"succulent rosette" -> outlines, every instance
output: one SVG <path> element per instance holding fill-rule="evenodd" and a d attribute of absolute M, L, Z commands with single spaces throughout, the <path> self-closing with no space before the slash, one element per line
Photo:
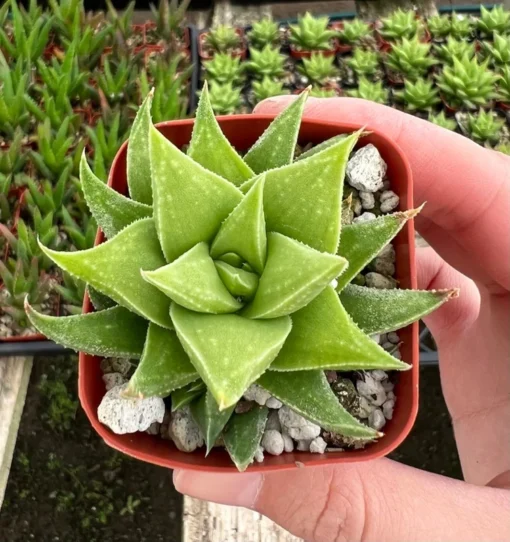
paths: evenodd
<path fill-rule="evenodd" d="M 40 331 L 61 344 L 94 355 L 140 359 L 134 373 L 122 392 L 124 398 L 176 397 L 172 408 L 179 408 L 179 396 L 193 397 L 192 412 L 209 451 L 220 437 L 239 470 L 244 470 L 253 458 L 263 432 L 268 409 L 261 406 L 239 415 L 233 409 L 251 384 L 257 383 L 288 407 L 323 428 L 356 439 L 371 440 L 383 436 L 345 411 L 328 384 L 324 370 L 407 370 L 409 365 L 386 352 L 369 335 L 399 329 L 441 305 L 453 292 L 379 290 L 349 284 L 417 212 L 413 210 L 382 216 L 372 221 L 342 226 L 343 186 L 349 156 L 363 135 L 362 131 L 329 139 L 294 159 L 306 91 L 281 113 L 243 157 L 231 146 L 213 115 L 206 86 L 201 96 L 191 141 L 186 153 L 167 140 L 151 122 L 151 94 L 147 97 L 136 117 L 127 149 L 127 178 L 130 198 L 117 192 L 95 177 L 83 156 L 80 173 L 87 204 L 108 240 L 89 250 L 60 253 L 42 246 L 45 254 L 68 273 L 85 281 L 97 312 L 60 318 L 45 316 L 26 306 L 29 319 Z"/>

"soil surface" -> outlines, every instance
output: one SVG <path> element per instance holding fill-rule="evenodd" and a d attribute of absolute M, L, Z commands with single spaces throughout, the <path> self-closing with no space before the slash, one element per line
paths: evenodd
<path fill-rule="evenodd" d="M 54 542 L 58 541 L 81 542 L 176 542 L 180 540 L 182 501 L 171 485 L 170 471 L 129 459 L 104 445 L 91 429 L 85 416 L 78 405 L 76 390 L 76 359 L 70 358 L 39 358 L 35 361 L 5 500 L 0 516 L 0 541 L 5 542 Z M 401 462 L 433 472 L 461 479 L 461 471 L 452 433 L 450 419 L 442 398 L 437 367 L 421 370 L 421 402 L 418 420 L 411 435 L 391 457 Z"/>

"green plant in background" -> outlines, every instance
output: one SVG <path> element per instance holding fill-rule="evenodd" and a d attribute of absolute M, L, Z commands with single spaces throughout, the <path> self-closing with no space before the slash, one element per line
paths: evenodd
<path fill-rule="evenodd" d="M 338 32 L 338 36 L 341 42 L 346 44 L 353 45 L 361 44 L 361 43 L 369 41 L 372 36 L 372 30 L 369 24 L 359 19 L 355 18 L 351 21 L 345 21 L 342 28 Z"/>
<path fill-rule="evenodd" d="M 488 111 L 480 110 L 478 113 L 469 115 L 467 125 L 466 127 L 472 139 L 481 143 L 485 143 L 494 144 L 498 142 L 500 138 L 502 126 L 506 123 L 503 119 L 498 118 L 497 114 L 492 111 Z"/>
<path fill-rule="evenodd" d="M 157 8 L 150 3 L 150 7 L 157 25 L 157 30 L 161 37 L 171 43 L 178 37 L 182 36 L 183 29 L 185 20 L 186 12 L 192 0 L 159 0 L 159 4 Z"/>
<path fill-rule="evenodd" d="M 294 47 L 300 50 L 310 51 L 327 50 L 332 49 L 332 41 L 337 33 L 329 28 L 329 19 L 326 17 L 314 17 L 308 12 L 303 16 L 298 17 L 298 24 L 289 26 L 289 41 Z"/>
<path fill-rule="evenodd" d="M 251 45 L 256 48 L 261 49 L 267 45 L 273 46 L 278 42 L 280 34 L 278 24 L 270 18 L 265 18 L 261 20 L 254 22 L 251 29 L 248 33 L 248 37 Z"/>
<path fill-rule="evenodd" d="M 79 217 L 79 221 L 75 220 L 65 206 L 61 208 L 62 222 L 61 230 L 66 234 L 72 245 L 79 250 L 85 250 L 93 247 L 97 229 L 97 224 L 94 218 L 88 214 L 82 213 Z"/>
<path fill-rule="evenodd" d="M 222 84 L 228 83 L 233 84 L 241 83 L 245 77 L 245 65 L 241 63 L 241 59 L 238 57 L 233 57 L 227 53 L 218 53 L 210 60 L 204 62 L 204 66 L 208 80 L 215 81 Z"/>
<path fill-rule="evenodd" d="M 412 112 L 415 111 L 429 111 L 440 102 L 438 94 L 438 89 L 434 87 L 434 82 L 419 78 L 414 82 L 410 80 L 406 80 L 404 90 L 394 92 L 394 96 L 405 103 L 408 110 Z"/>
<path fill-rule="evenodd" d="M 311 97 L 322 98 L 327 98 L 338 97 L 338 92 L 333 89 L 324 88 L 318 87 L 312 87 L 309 94 Z"/>
<path fill-rule="evenodd" d="M 0 148 L 0 173 L 6 175 L 13 175 L 21 171 L 25 166 L 27 159 L 27 153 L 23 152 L 23 143 L 25 139 L 25 136 L 22 130 L 18 129 L 14 132 L 14 137 L 8 147 Z"/>
<path fill-rule="evenodd" d="M 504 66 L 498 76 L 498 94 L 497 99 L 506 104 L 510 104 L 510 66 Z"/>
<path fill-rule="evenodd" d="M 450 35 L 456 39 L 462 40 L 465 39 L 472 39 L 474 31 L 473 27 L 473 23 L 470 17 L 459 14 L 453 12 L 451 18 L 451 26 Z"/>
<path fill-rule="evenodd" d="M 81 314 L 83 301 L 86 290 L 86 284 L 82 281 L 65 272 L 62 275 L 62 284 L 53 284 L 53 290 L 57 292 L 59 296 L 64 309 L 67 314 Z"/>
<path fill-rule="evenodd" d="M 388 89 L 384 88 L 382 81 L 372 82 L 364 77 L 361 77 L 358 82 L 358 88 L 348 91 L 347 90 L 347 95 L 351 97 L 360 98 L 382 104 L 387 104 L 389 99 L 389 93 Z"/>
<path fill-rule="evenodd" d="M 504 154 L 509 155 L 510 155 L 510 142 L 506 141 L 507 142 L 501 142 L 493 149 Z"/>
<path fill-rule="evenodd" d="M 261 81 L 253 81 L 252 86 L 255 103 L 257 103 L 263 100 L 274 96 L 278 96 L 282 95 L 289 94 L 288 90 L 283 88 L 283 83 L 280 81 L 273 80 L 268 77 L 264 77 Z"/>
<path fill-rule="evenodd" d="M 476 55 L 475 43 L 467 41 L 463 39 L 457 39 L 450 36 L 447 40 L 446 44 L 434 47 L 436 51 L 437 56 L 445 62 L 450 64 L 453 63 L 453 58 L 457 58 L 461 59 L 465 57 L 472 58 Z"/>
<path fill-rule="evenodd" d="M 120 110 L 115 113 L 105 114 L 103 118 L 99 119 L 95 127 L 85 126 L 85 129 L 90 140 L 93 144 L 95 152 L 100 152 L 105 164 L 109 166 L 112 162 L 118 150 L 127 137 L 128 133 L 127 118 L 122 118 Z"/>
<path fill-rule="evenodd" d="M 405 11 L 401 9 L 398 9 L 387 17 L 382 19 L 381 20 L 381 27 L 379 28 L 379 32 L 386 40 L 393 41 L 401 40 L 405 38 L 410 39 L 417 35 L 420 29 L 420 21 L 418 20 L 414 11 L 410 10 Z"/>
<path fill-rule="evenodd" d="M 483 51 L 485 57 L 490 59 L 491 64 L 498 66 L 510 64 L 510 36 L 506 35 L 501 35 L 495 32 L 493 43 L 487 42 L 482 42 Z"/>
<path fill-rule="evenodd" d="M 506 11 L 502 5 L 496 5 L 490 10 L 481 5 L 480 8 L 480 17 L 477 22 L 477 27 L 480 32 L 486 36 L 492 36 L 493 32 L 502 33 L 510 32 L 510 12 Z"/>
<path fill-rule="evenodd" d="M 234 50 L 238 48 L 242 45 L 242 40 L 235 28 L 227 25 L 219 25 L 215 28 L 210 30 L 205 37 L 205 45 L 218 53 L 226 53 Z"/>
<path fill-rule="evenodd" d="M 246 64 L 247 68 L 256 78 L 261 79 L 265 77 L 276 78 L 281 77 L 284 73 L 285 56 L 279 53 L 279 48 L 275 48 L 270 45 L 266 45 L 263 49 L 259 50 L 255 49 L 250 49 L 250 54 L 251 60 Z"/>
<path fill-rule="evenodd" d="M 325 56 L 319 53 L 313 53 L 310 58 L 302 58 L 302 66 L 298 66 L 299 71 L 307 77 L 310 81 L 319 85 L 323 85 L 332 79 L 338 77 L 339 71 L 335 64 L 335 58 L 332 56 Z"/>
<path fill-rule="evenodd" d="M 379 55 L 376 51 L 370 50 L 366 50 L 359 48 L 355 48 L 353 52 L 352 58 L 347 61 L 349 66 L 359 77 L 364 76 L 371 76 L 378 72 L 379 66 Z"/>
<path fill-rule="evenodd" d="M 452 118 L 446 117 L 446 116 L 443 110 L 437 114 L 429 113 L 428 120 L 434 124 L 443 128 L 447 129 L 454 132 L 457 128 L 457 124 L 456 120 Z"/>
<path fill-rule="evenodd" d="M 30 123 L 30 116 L 26 106 L 26 102 L 29 97 L 28 90 L 28 80 L 27 66 L 22 58 L 17 61 L 14 69 L 11 68 L 0 50 L 0 133 L 8 136 L 12 138 L 17 128 L 21 128 L 25 132 L 27 131 Z"/>
<path fill-rule="evenodd" d="M 66 118 L 56 133 L 52 130 L 50 119 L 47 117 L 45 121 L 37 126 L 37 151 L 30 151 L 31 158 L 37 168 L 43 176 L 49 179 L 56 179 L 60 177 L 64 171 L 68 169 L 72 161 L 68 154 L 75 141 L 73 136 L 70 133 L 70 119 Z"/>
<path fill-rule="evenodd" d="M 135 0 L 131 0 L 121 14 L 118 13 L 111 0 L 104 0 L 106 1 L 108 17 L 113 25 L 118 35 L 120 35 L 125 42 L 129 38 L 132 32 L 132 21 L 136 4 Z"/>
<path fill-rule="evenodd" d="M 498 76 L 488 69 L 488 59 L 480 64 L 476 58 L 470 59 L 467 55 L 460 59 L 453 57 L 453 65 L 444 67 L 443 71 L 437 77 L 437 85 L 439 88 L 448 104 L 453 107 L 465 107 L 471 109 L 486 106 L 490 100 L 497 96 L 496 87 Z"/>
<path fill-rule="evenodd" d="M 54 23 L 61 35 L 68 37 L 70 36 L 69 32 L 72 27 L 77 11 L 80 17 L 80 18 L 85 16 L 85 12 L 83 2 L 83 0 L 48 0 L 49 6 L 53 14 L 54 19 Z"/>
<path fill-rule="evenodd" d="M 127 101 L 133 94 L 136 87 L 136 81 L 138 74 L 137 68 L 133 61 L 123 57 L 118 63 L 110 62 L 109 58 L 105 58 L 103 64 L 103 71 L 98 74 L 97 81 L 99 86 L 110 105 Z"/>
<path fill-rule="evenodd" d="M 52 95 L 47 88 L 40 89 L 40 98 L 38 103 L 28 95 L 25 96 L 25 104 L 28 111 L 38 122 L 43 123 L 49 119 L 52 130 L 58 130 L 67 118 L 70 125 L 74 130 L 78 131 L 82 122 L 82 120 L 78 114 L 73 111 L 73 107 L 67 94 L 65 86 L 62 86 L 57 95 Z"/>
<path fill-rule="evenodd" d="M 377 290 L 348 284 L 418 211 L 392 214 L 370 222 L 341 227 L 343 182 L 347 161 L 362 131 L 325 142 L 311 154 L 293 159 L 306 92 L 279 116 L 243 158 L 239 156 L 222 133 L 209 103 L 207 87 L 203 89 L 190 145 L 185 155 L 150 124 L 150 96 L 140 109 L 132 131 L 132 146 L 128 147 L 128 184 L 131 195 L 144 194 L 153 206 L 120 195 L 95 178 L 83 159 L 81 178 L 89 206 L 109 241 L 88 251 L 64 252 L 43 249 L 58 265 L 120 304 L 115 307 L 91 314 L 58 318 L 47 317 L 26 306 L 31 323 L 54 340 L 90 354 L 142 358 L 122 395 L 127 398 L 164 397 L 202 379 L 206 388 L 189 406 L 210 451 L 220 434 L 228 453 L 241 472 L 252 462 L 263 433 L 269 409 L 256 407 L 244 414 L 234 413 L 235 405 L 254 381 L 287 406 L 326 429 L 354 438 L 375 439 L 383 435 L 355 419 L 345 410 L 328 384 L 324 370 L 406 370 L 410 366 L 387 353 L 368 335 L 393 330 L 421 317 L 456 295 L 456 291 L 428 292 L 397 290 Z M 104 193 L 92 188 L 106 189 L 112 205 L 105 204 Z M 113 209 L 120 220 L 112 223 Z M 322 183 L 314 183 L 320 170 Z M 336 291 L 329 283 L 337 278 Z"/>
<path fill-rule="evenodd" d="M 432 16 L 427 19 L 427 25 L 431 35 L 435 39 L 443 39 L 449 36 L 451 31 L 451 18 L 447 15 L 441 15 L 437 14 Z"/>
<path fill-rule="evenodd" d="M 435 65 L 437 62 L 430 54 L 430 44 L 421 42 L 417 36 L 411 39 L 403 38 L 401 42 L 394 44 L 391 51 L 386 55 L 386 64 L 392 70 L 403 75 L 407 78 L 415 79 L 426 74 L 431 66 Z"/>
<path fill-rule="evenodd" d="M 242 105 L 241 88 L 235 87 L 230 83 L 222 84 L 212 81 L 210 85 L 210 100 L 212 108 L 217 115 L 234 114 Z"/>

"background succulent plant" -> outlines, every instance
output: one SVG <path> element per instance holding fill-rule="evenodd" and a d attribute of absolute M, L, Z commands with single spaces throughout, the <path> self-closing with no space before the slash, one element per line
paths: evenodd
<path fill-rule="evenodd" d="M 370 25 L 361 19 L 356 18 L 351 21 L 345 21 L 342 28 L 338 32 L 338 36 L 341 42 L 350 45 L 360 44 L 371 39 L 371 29 Z"/>
<path fill-rule="evenodd" d="M 410 10 L 405 11 L 401 9 L 398 9 L 387 17 L 381 20 L 381 26 L 379 30 L 380 34 L 387 40 L 393 41 L 400 40 L 404 38 L 410 39 L 417 35 L 420 27 L 420 23 L 415 14 L 414 11 Z"/>
<path fill-rule="evenodd" d="M 304 74 L 312 82 L 322 85 L 339 75 L 339 71 L 335 64 L 335 58 L 331 56 L 325 56 L 319 53 L 313 53 L 310 58 L 305 58 L 302 60 L 303 64 L 299 68 L 300 72 Z"/>
<path fill-rule="evenodd" d="M 417 36 L 411 39 L 403 38 L 401 42 L 393 45 L 392 50 L 387 54 L 386 61 L 387 66 L 396 72 L 404 75 L 408 78 L 416 78 L 425 75 L 431 66 L 438 62 L 430 56 L 430 44 L 421 42 Z"/>
<path fill-rule="evenodd" d="M 383 87 L 382 81 L 372 82 L 364 77 L 361 77 L 358 82 L 358 88 L 347 92 L 348 96 L 365 99 L 368 100 L 383 104 L 387 103 L 389 98 L 389 91 Z"/>
<path fill-rule="evenodd" d="M 256 103 L 270 97 L 288 94 L 289 92 L 288 90 L 283 88 L 283 82 L 273 80 L 268 77 L 264 77 L 261 81 L 253 81 L 252 85 L 253 89 L 254 96 Z"/>
<path fill-rule="evenodd" d="M 473 23 L 470 17 L 460 14 L 453 12 L 451 18 L 451 26 L 450 35 L 457 39 L 469 39 L 473 37 L 474 30 Z"/>
<path fill-rule="evenodd" d="M 456 107 L 464 106 L 471 109 L 487 105 L 488 101 L 496 96 L 495 85 L 498 79 L 496 75 L 488 69 L 488 59 L 480 64 L 476 58 L 470 59 L 466 56 L 461 59 L 453 57 L 453 66 L 445 66 L 442 73 L 437 76 L 437 84 L 449 104 Z"/>
<path fill-rule="evenodd" d="M 405 370 L 409 366 L 386 352 L 367 335 L 390 330 L 423 316 L 447 300 L 456 292 L 376 291 L 348 284 L 417 211 L 398 213 L 357 225 L 341 228 L 343 178 L 349 155 L 362 132 L 327 141 L 292 163 L 306 92 L 280 115 L 243 158 L 230 146 L 215 119 L 204 87 L 189 148 L 186 156 L 150 124 L 150 95 L 136 117 L 127 156 L 128 184 L 132 200 L 120 195 L 94 176 L 84 158 L 81 165 L 81 180 L 88 203 L 109 241 L 86 252 L 57 252 L 42 246 L 45 253 L 66 270 L 119 304 L 96 313 L 60 318 L 46 317 L 27 304 L 27 314 L 34 325 L 59 342 L 96 355 L 141 357 L 137 369 L 121 394 L 132 399 L 163 397 L 201 378 L 205 385 L 190 408 L 210 451 L 221 433 L 227 450 L 240 471 L 246 469 L 256 453 L 268 413 L 267 408 L 254 408 L 248 414 L 234 414 L 235 404 L 254 381 L 284 404 L 325 428 L 350 437 L 372 439 L 381 436 L 377 431 L 360 423 L 343 408 L 327 382 L 324 370 L 381 369 Z M 321 183 L 310 183 L 321 170 Z M 292 194 L 285 190 L 292 178 Z M 337 277 L 336 290 L 329 283 Z M 316 212 L 319 200 L 322 213 Z"/>
<path fill-rule="evenodd" d="M 279 31 L 278 24 L 270 18 L 265 18 L 261 20 L 254 22 L 251 29 L 248 34 L 249 41 L 252 46 L 260 49 L 268 45 L 274 45 L 278 42 L 280 33 Z"/>
<path fill-rule="evenodd" d="M 483 34 L 490 37 L 494 32 L 503 33 L 510 31 L 510 12 L 506 11 L 502 5 L 496 5 L 490 10 L 481 5 L 480 8 L 480 17 L 477 22 L 477 29 Z"/>
<path fill-rule="evenodd" d="M 317 87 L 312 87 L 310 91 L 310 96 L 318 98 L 329 98 L 336 97 L 338 96 L 338 92 L 334 89 L 330 88 L 326 88 L 315 86 Z"/>
<path fill-rule="evenodd" d="M 449 64 L 453 63 L 453 58 L 457 58 L 461 59 L 465 57 L 472 58 L 476 55 L 476 50 L 474 42 L 470 42 L 463 39 L 457 39 L 451 36 L 450 36 L 445 44 L 439 46 L 435 46 L 437 56 Z"/>
<path fill-rule="evenodd" d="M 327 50 L 332 48 L 332 41 L 335 36 L 335 31 L 329 29 L 329 19 L 326 17 L 314 17 L 308 12 L 303 16 L 298 18 L 298 24 L 289 26 L 289 40 L 292 45 L 301 50 L 311 51 L 320 50 Z"/>
<path fill-rule="evenodd" d="M 242 45 L 242 40 L 235 28 L 227 25 L 219 25 L 215 28 L 210 30 L 205 37 L 205 44 L 217 53 L 226 53 L 234 50 Z"/>
<path fill-rule="evenodd" d="M 221 84 L 214 81 L 212 81 L 210 87 L 210 102 L 214 112 L 218 115 L 231 114 L 235 112 L 240 108 L 242 103 L 241 92 L 241 88 L 235 87 L 230 83 Z"/>
<path fill-rule="evenodd" d="M 240 83 L 244 79 L 245 75 L 244 65 L 241 63 L 241 59 L 238 57 L 233 57 L 227 53 L 218 53 L 210 60 L 204 62 L 204 67 L 208 77 L 211 80 L 223 84 L 229 83 L 234 84 Z"/>
<path fill-rule="evenodd" d="M 370 76 L 375 74 L 379 68 L 379 57 L 378 53 L 372 50 L 365 50 L 358 47 L 354 49 L 352 58 L 347 61 L 350 68 L 359 76 Z"/>
<path fill-rule="evenodd" d="M 493 44 L 487 41 L 482 43 L 483 50 L 485 57 L 489 58 L 491 64 L 498 66 L 510 64 L 510 36 L 506 35 L 501 35 L 495 32 L 493 36 Z"/>
<path fill-rule="evenodd" d="M 443 128 L 447 129 L 454 132 L 457 128 L 457 123 L 455 119 L 447 117 L 443 110 L 437 114 L 429 113 L 428 120 L 434 124 Z"/>
<path fill-rule="evenodd" d="M 394 92 L 395 97 L 403 101 L 409 111 L 430 111 L 434 106 L 440 102 L 437 88 L 435 88 L 433 82 L 420 78 L 414 82 L 410 80 L 406 80 L 404 90 L 400 91 Z"/>
<path fill-rule="evenodd" d="M 445 38 L 450 34 L 451 28 L 451 18 L 447 15 L 442 15 L 438 14 L 432 16 L 427 19 L 427 25 L 431 35 L 435 39 L 441 39 Z"/>
<path fill-rule="evenodd" d="M 509 105 L 510 101 L 510 66 L 504 66 L 501 71 L 498 78 L 498 100 Z"/>
<path fill-rule="evenodd" d="M 276 78 L 282 76 L 284 73 L 285 56 L 281 54 L 278 48 L 273 47 L 270 45 L 265 45 L 262 50 L 250 49 L 250 60 L 246 65 L 248 70 L 256 77 L 260 79 L 264 77 Z"/>
<path fill-rule="evenodd" d="M 498 118 L 497 114 L 491 111 L 480 110 L 478 113 L 469 115 L 467 125 L 467 129 L 471 137 L 476 141 L 483 143 L 487 143 L 494 144 L 498 142 L 500 138 L 502 128 L 505 122 L 503 119 Z"/>

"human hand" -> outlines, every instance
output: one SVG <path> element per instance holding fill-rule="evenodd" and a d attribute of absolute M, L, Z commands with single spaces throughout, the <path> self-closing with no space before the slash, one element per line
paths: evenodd
<path fill-rule="evenodd" d="M 416 220 L 416 228 L 432 247 L 418 250 L 418 286 L 423 289 L 461 287 L 461 296 L 425 319 L 438 344 L 443 391 L 453 422 L 456 441 L 466 482 L 461 482 L 408 467 L 387 459 L 352 464 L 298 469 L 273 473 L 215 474 L 186 471 L 174 471 L 174 484 L 180 492 L 205 500 L 251 508 L 269 517 L 296 535 L 313 542 L 398 541 L 481 541 L 510 540 L 510 260 L 510 158 L 494 151 L 486 149 L 459 135 L 393 109 L 362 100 L 346 98 L 312 99 L 307 102 L 304 117 L 332 121 L 336 119 L 368 126 L 383 132 L 397 143 L 408 157 L 413 173 L 416 206 L 427 200 L 427 205 Z M 293 97 L 267 99 L 257 107 L 255 113 L 279 113 Z"/>

